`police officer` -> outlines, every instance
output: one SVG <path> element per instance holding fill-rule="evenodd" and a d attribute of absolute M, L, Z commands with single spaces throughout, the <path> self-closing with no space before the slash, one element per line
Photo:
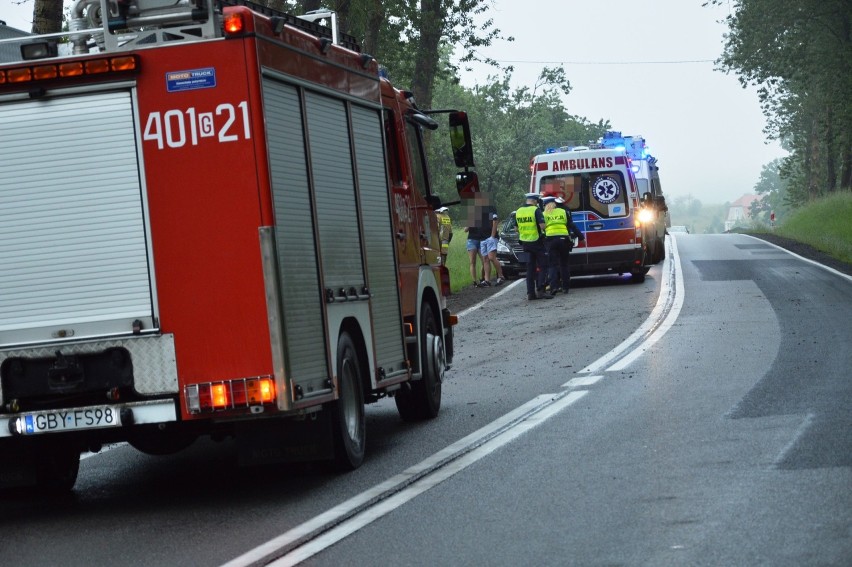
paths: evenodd
<path fill-rule="evenodd" d="M 522 248 L 527 254 L 526 274 L 527 296 L 528 300 L 545 299 L 551 299 L 554 297 L 544 290 L 544 276 L 547 269 L 547 259 L 544 241 L 545 220 L 542 212 L 538 205 L 539 196 L 535 193 L 528 193 L 525 197 L 525 204 L 516 211 L 516 219 L 518 227 L 519 239 Z"/>
<path fill-rule="evenodd" d="M 447 257 L 450 243 L 453 235 L 451 219 L 448 213 L 448 208 L 443 206 L 435 210 L 439 225 L 439 232 L 441 243 L 441 264 L 446 266 Z"/>
<path fill-rule="evenodd" d="M 548 255 L 549 269 L 548 280 L 550 284 L 550 293 L 555 295 L 560 292 L 567 294 L 569 290 L 570 272 L 569 255 L 573 246 L 572 237 L 576 237 L 580 241 L 584 241 L 585 237 L 574 223 L 568 210 L 560 205 L 564 205 L 564 200 L 560 198 L 546 197 L 543 201 L 545 206 L 543 215 L 545 220 L 545 247 Z"/>

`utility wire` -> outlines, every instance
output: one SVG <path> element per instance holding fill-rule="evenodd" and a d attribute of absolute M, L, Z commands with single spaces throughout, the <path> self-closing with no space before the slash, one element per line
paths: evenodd
<path fill-rule="evenodd" d="M 706 59 L 702 60 L 690 60 L 668 61 L 630 61 L 612 62 L 600 61 L 596 62 L 588 61 L 545 61 L 523 60 L 494 60 L 499 63 L 516 64 L 548 64 L 571 65 L 641 65 L 664 64 L 680 64 L 703 63 L 712 63 L 716 61 L 712 59 Z"/>

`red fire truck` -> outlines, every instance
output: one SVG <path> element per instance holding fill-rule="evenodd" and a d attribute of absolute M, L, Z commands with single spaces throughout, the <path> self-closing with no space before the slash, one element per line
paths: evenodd
<path fill-rule="evenodd" d="M 435 209 L 442 204 L 429 185 L 421 130 L 439 124 L 381 76 L 376 61 L 335 29 L 245 2 L 192 0 L 80 0 L 73 6 L 69 38 L 72 54 L 58 56 L 52 37 L 34 37 L 21 47 L 22 61 L 0 67 L 0 482 L 70 490 L 76 480 L 81 452 L 124 441 L 149 454 L 165 454 L 183 449 L 200 436 L 236 437 L 244 463 L 329 458 L 343 470 L 359 467 L 365 455 L 365 404 L 392 395 L 403 420 L 429 419 L 440 411 L 443 376 L 452 359 L 454 317 L 446 307 L 450 276 L 441 261 Z M 453 111 L 448 115 L 454 156 L 466 192 L 477 187 L 466 114 Z"/>

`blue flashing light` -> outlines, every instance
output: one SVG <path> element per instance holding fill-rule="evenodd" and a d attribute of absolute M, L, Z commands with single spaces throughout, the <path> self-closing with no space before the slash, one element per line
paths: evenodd
<path fill-rule="evenodd" d="M 548 154 L 556 153 L 558 150 L 558 148 L 557 148 L 549 147 L 551 148 L 547 148 L 545 153 Z"/>

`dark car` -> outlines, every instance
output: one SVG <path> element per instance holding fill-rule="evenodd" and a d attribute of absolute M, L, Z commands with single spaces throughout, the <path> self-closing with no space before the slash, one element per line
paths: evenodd
<path fill-rule="evenodd" d="M 527 254 L 523 251 L 519 242 L 519 236 L 514 210 L 510 215 L 501 225 L 499 230 L 497 248 L 497 258 L 500 263 L 505 277 L 509 279 L 515 278 L 525 273 L 526 268 Z"/>

